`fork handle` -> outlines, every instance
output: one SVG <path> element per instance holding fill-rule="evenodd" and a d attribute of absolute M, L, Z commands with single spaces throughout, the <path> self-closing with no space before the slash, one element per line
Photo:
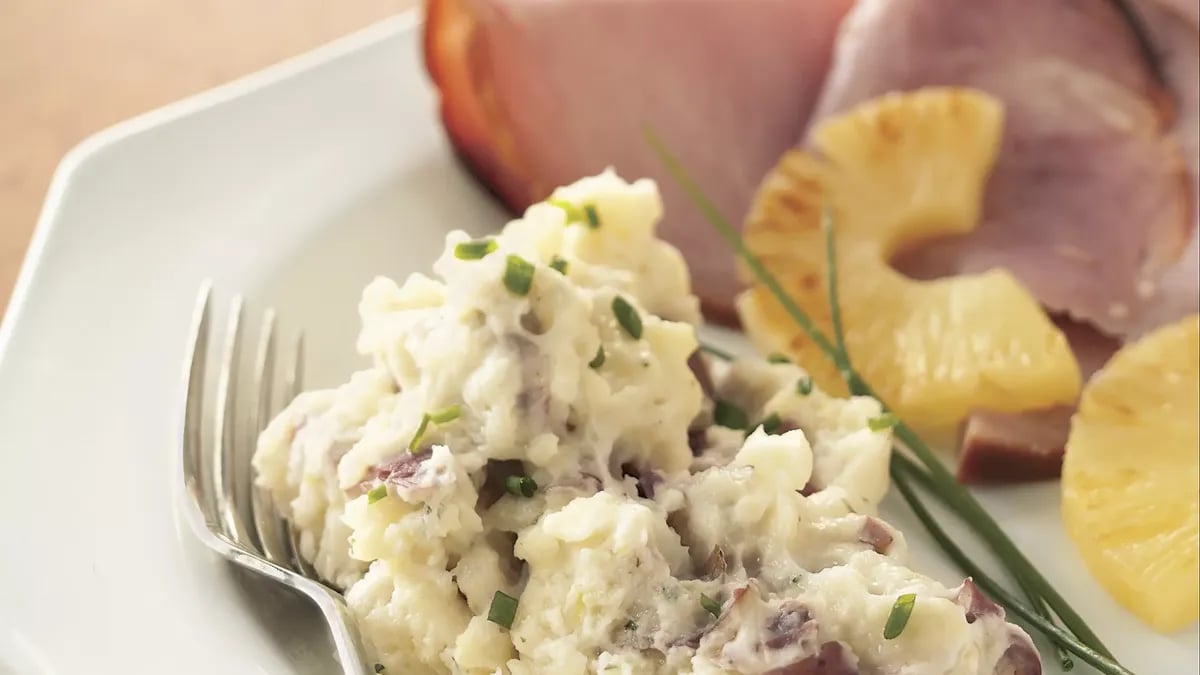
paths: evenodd
<path fill-rule="evenodd" d="M 324 616 L 330 628 L 338 659 L 345 675 L 374 675 L 375 671 L 370 668 L 356 618 L 352 615 L 344 598 L 339 594 L 323 586 L 319 586 L 308 593 Z"/>

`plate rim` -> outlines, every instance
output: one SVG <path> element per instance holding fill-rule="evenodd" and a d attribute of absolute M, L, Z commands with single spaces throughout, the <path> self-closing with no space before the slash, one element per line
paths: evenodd
<path fill-rule="evenodd" d="M 120 121 L 89 134 L 66 151 L 55 167 L 15 280 L 7 307 L 0 319 L 0 365 L 5 361 L 15 328 L 25 313 L 28 297 L 45 251 L 76 174 L 103 151 L 133 137 L 213 108 L 301 75 L 306 72 L 364 49 L 389 40 L 423 25 L 423 13 L 419 4 L 357 30 L 253 72 Z"/>
<path fill-rule="evenodd" d="M 98 156 L 144 134 L 233 102 L 242 97 L 256 94 L 297 78 L 305 77 L 315 70 L 358 52 L 397 38 L 405 38 L 422 26 L 422 14 L 419 7 L 414 7 L 308 51 L 226 83 L 141 114 L 98 131 L 86 137 L 68 151 L 56 166 L 26 253 L 20 267 L 8 309 L 0 319 L 0 379 L 10 353 L 11 340 L 29 333 L 36 308 L 29 305 L 29 296 L 37 297 L 38 289 L 56 274 L 42 267 L 54 259 L 53 250 L 63 242 L 54 238 L 63 221 L 63 208 L 77 198 L 80 171 L 90 167 L 89 162 L 106 162 L 111 158 Z M 177 388 L 182 368 L 171 373 Z M 178 418 L 169 422 L 173 434 L 179 423 Z M 928 568 L 914 568 L 925 574 L 932 574 Z"/>

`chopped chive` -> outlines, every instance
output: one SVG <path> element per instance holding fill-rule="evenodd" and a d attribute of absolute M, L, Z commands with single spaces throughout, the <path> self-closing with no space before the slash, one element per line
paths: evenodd
<path fill-rule="evenodd" d="M 600 221 L 596 207 L 592 204 L 586 204 L 583 208 L 589 228 L 596 229 L 600 227 Z"/>
<path fill-rule="evenodd" d="M 533 478 L 526 476 L 516 475 L 506 477 L 505 482 L 505 488 L 507 492 L 515 496 L 528 498 L 532 497 L 538 488 L 537 484 Z"/>
<path fill-rule="evenodd" d="M 588 364 L 589 367 L 593 369 L 597 369 L 605 363 L 606 359 L 606 355 L 602 345 L 597 350 L 593 359 Z"/>
<path fill-rule="evenodd" d="M 802 396 L 807 396 L 811 394 L 814 388 L 812 377 L 806 376 L 799 379 L 796 386 L 796 392 Z"/>
<path fill-rule="evenodd" d="M 514 254 L 510 254 L 507 258 L 503 281 L 506 288 L 515 295 L 524 296 L 528 294 L 532 286 L 535 268 L 533 264 Z"/>
<path fill-rule="evenodd" d="M 492 622 L 505 628 L 511 628 L 517 609 L 518 603 L 518 599 L 508 595 L 501 591 L 497 590 L 494 595 L 489 608 L 487 619 Z"/>
<path fill-rule="evenodd" d="M 461 410 L 460 406 L 455 405 L 446 408 L 442 410 L 433 412 L 428 414 L 430 421 L 437 424 L 445 424 L 458 418 L 461 414 Z"/>
<path fill-rule="evenodd" d="M 568 270 L 569 265 L 568 261 L 556 255 L 555 255 L 549 264 L 550 267 L 561 274 L 566 275 Z"/>
<path fill-rule="evenodd" d="M 894 427 L 898 423 L 898 419 L 896 415 L 892 413 L 885 413 L 878 416 L 868 419 L 867 424 L 870 430 L 876 432 Z"/>
<path fill-rule="evenodd" d="M 700 601 L 702 608 L 714 617 L 719 617 L 722 610 L 722 604 L 704 594 L 701 594 Z"/>
<path fill-rule="evenodd" d="M 782 426 L 782 418 L 776 413 L 771 413 L 760 422 L 758 426 L 762 427 L 765 434 L 772 435 L 779 431 Z"/>
<path fill-rule="evenodd" d="M 421 441 L 426 432 L 431 420 L 430 416 L 428 414 L 424 414 L 408 446 L 408 450 L 411 452 L 416 452 L 420 446 Z"/>
<path fill-rule="evenodd" d="M 491 238 L 467 241 L 457 244 L 454 249 L 454 253 L 455 257 L 461 260 L 475 260 L 482 259 L 497 249 L 497 244 L 495 240 Z"/>
<path fill-rule="evenodd" d="M 776 364 L 787 364 L 791 363 L 791 359 L 785 355 L 777 352 L 773 352 L 766 357 L 766 359 L 769 363 Z"/>
<path fill-rule="evenodd" d="M 585 219 L 585 215 L 582 209 L 573 203 L 567 200 L 559 198 L 551 198 L 545 201 L 551 205 L 559 208 L 565 212 L 567 224 L 571 224 L 581 222 Z"/>
<path fill-rule="evenodd" d="M 628 619 L 624 625 L 625 630 L 630 631 L 636 631 L 638 627 L 636 620 L 632 619 Z"/>
<path fill-rule="evenodd" d="M 727 428 L 744 430 L 748 428 L 749 422 L 747 415 L 742 409 L 731 403 L 722 399 L 716 399 L 714 403 L 714 411 L 713 416 L 715 424 Z"/>
<path fill-rule="evenodd" d="M 618 322 L 621 326 L 629 335 L 635 339 L 641 339 L 643 332 L 643 325 L 640 316 L 634 307 L 626 300 L 621 296 L 615 296 L 612 302 L 612 310 Z"/>
<path fill-rule="evenodd" d="M 419 425 L 408 446 L 409 452 L 415 452 L 419 449 L 421 441 L 428 429 L 430 423 L 440 424 L 444 424 L 458 418 L 461 414 L 461 407 L 457 406 L 451 406 L 442 410 L 424 414 Z"/>
<path fill-rule="evenodd" d="M 385 671 L 385 667 L 380 663 L 375 663 L 374 666 L 374 672 L 377 673 L 382 673 Z"/>
<path fill-rule="evenodd" d="M 885 623 L 883 634 L 884 640 L 892 640 L 899 636 L 905 629 L 915 605 L 916 595 L 909 593 L 898 596 Z"/>
<path fill-rule="evenodd" d="M 367 494 L 369 506 L 388 496 L 388 490 L 386 484 L 381 483 L 370 490 Z"/>

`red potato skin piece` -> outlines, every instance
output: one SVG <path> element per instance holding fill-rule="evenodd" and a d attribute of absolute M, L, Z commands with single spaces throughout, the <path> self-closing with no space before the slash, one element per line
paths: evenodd
<path fill-rule="evenodd" d="M 860 671 L 857 664 L 857 660 L 852 651 L 840 642 L 826 642 L 819 647 L 818 653 L 795 663 L 768 671 L 765 675 L 859 675 Z"/>
<path fill-rule="evenodd" d="M 520 212 L 534 200 L 531 182 L 510 142 L 503 142 L 509 135 L 491 101 L 492 97 L 489 84 L 478 76 L 477 60 L 480 54 L 475 36 L 476 22 L 466 5 L 467 0 L 425 0 L 426 17 L 423 39 L 425 65 L 440 95 L 440 114 L 452 146 L 465 167 L 512 212 Z"/>

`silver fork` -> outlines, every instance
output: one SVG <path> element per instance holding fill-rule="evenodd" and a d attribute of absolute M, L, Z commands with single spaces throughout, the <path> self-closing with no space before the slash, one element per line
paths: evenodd
<path fill-rule="evenodd" d="M 233 298 L 220 350 L 216 390 L 213 400 L 211 435 L 206 438 L 203 428 L 206 405 L 205 379 L 210 356 L 211 284 L 205 281 L 197 300 L 189 341 L 180 444 L 184 493 L 183 510 L 194 534 L 211 549 L 240 566 L 305 594 L 318 608 L 327 622 L 344 675 L 362 675 L 369 672 L 357 625 L 342 595 L 321 582 L 312 566 L 300 555 L 296 533 L 274 508 L 267 492 L 253 484 L 250 463 L 254 441 L 271 416 L 277 355 L 274 311 L 265 312 L 253 369 L 253 399 L 248 407 L 247 434 L 238 435 L 236 427 L 238 376 L 242 338 L 242 297 Z M 301 390 L 303 373 L 303 342 L 300 336 L 283 387 L 284 402 L 289 401 Z"/>

